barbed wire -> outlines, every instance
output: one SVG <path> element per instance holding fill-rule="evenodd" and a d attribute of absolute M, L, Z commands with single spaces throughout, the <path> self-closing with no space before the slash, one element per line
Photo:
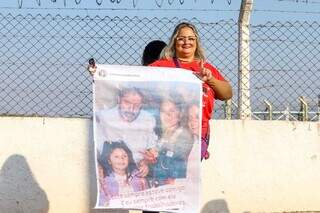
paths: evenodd
<path fill-rule="evenodd" d="M 166 0 L 154 0 L 155 4 L 160 8 L 162 7 L 165 1 Z M 114 4 L 118 4 L 122 3 L 122 0 L 105 0 L 108 1 Z M 23 0 L 17 0 L 19 9 L 21 9 L 23 5 Z M 138 0 L 132 0 L 132 4 L 134 8 L 136 8 L 138 4 Z M 100 6 L 102 5 L 103 1 L 104 0 L 95 0 L 97 5 Z M 175 0 L 167 0 L 168 5 L 172 5 Z M 229 6 L 230 4 L 231 6 L 232 0 L 222 0 L 225 1 Z M 77 4 L 75 5 L 79 5 L 81 2 L 81 0 L 72 0 Z M 176 0 L 181 4 L 179 5 L 183 5 L 185 2 L 185 0 Z M 41 6 L 41 0 L 36 0 L 36 4 L 39 6 Z M 68 6 L 67 5 L 67 0 L 63 0 L 64 7 Z M 214 4 L 216 0 L 210 0 L 211 4 Z M 58 1 L 56 0 L 51 0 L 52 3 L 56 3 Z M 194 0 L 194 3 L 197 3 L 197 0 Z"/>
<path fill-rule="evenodd" d="M 213 9 L 215 8 L 209 9 L 183 8 L 130 8 L 110 8 L 112 7 L 106 8 L 86 8 L 64 7 L 43 7 L 39 8 L 35 7 L 26 7 L 22 8 L 10 7 L 0 7 L 0 9 L 6 9 L 11 10 L 16 9 L 37 10 L 67 10 L 88 11 L 139 11 L 175 11 L 180 12 L 184 11 L 205 12 L 238 12 L 241 10 L 237 9 Z M 260 12 L 265 13 L 278 13 L 297 14 L 306 14 L 319 15 L 320 11 L 308 11 L 286 10 L 272 10 L 254 9 L 253 12 L 260 13 Z M 21 1 L 23 0 L 18 0 Z"/>
<path fill-rule="evenodd" d="M 313 4 L 320 4 L 320 2 L 318 1 L 303 0 L 277 0 L 280 2 L 287 2 L 298 3 Z"/>
<path fill-rule="evenodd" d="M 262 12 L 277 13 L 285 13 L 300 14 L 318 14 L 316 15 L 320 14 L 320 11 L 303 11 L 291 10 L 293 11 L 289 10 L 264 10 L 256 9 L 252 11 L 255 12 Z"/>
<path fill-rule="evenodd" d="M 241 11 L 237 9 L 205 9 L 185 8 L 184 9 L 178 8 L 85 8 L 61 7 L 53 7 L 55 8 L 49 7 L 40 7 L 42 8 L 30 7 L 19 8 L 13 7 L 0 7 L 0 9 L 17 9 L 36 10 L 67 10 L 86 11 L 107 11 L 105 10 L 114 11 L 176 11 L 180 12 L 185 11 L 206 12 L 237 12 Z"/>

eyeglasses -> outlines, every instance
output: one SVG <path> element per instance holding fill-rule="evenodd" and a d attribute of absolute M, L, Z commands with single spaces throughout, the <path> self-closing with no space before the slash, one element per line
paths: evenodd
<path fill-rule="evenodd" d="M 196 41 L 197 39 L 197 37 L 195 36 L 180 36 L 176 38 L 176 41 L 180 43 L 186 42 L 187 41 L 191 42 L 191 43 Z"/>

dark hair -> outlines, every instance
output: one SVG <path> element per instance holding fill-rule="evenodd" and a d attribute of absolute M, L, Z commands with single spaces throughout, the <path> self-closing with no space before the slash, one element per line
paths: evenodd
<path fill-rule="evenodd" d="M 183 98 L 181 94 L 174 92 L 170 92 L 170 93 L 162 97 L 160 101 L 159 102 L 159 112 L 157 117 L 156 115 L 156 126 L 154 129 L 155 132 L 158 137 L 161 137 L 162 133 L 163 134 L 161 125 L 161 121 L 160 117 L 162 112 L 161 111 L 163 110 L 161 110 L 163 103 L 168 102 L 170 102 L 175 105 L 176 109 L 177 108 L 181 115 L 183 115 L 185 111 L 185 103 Z M 179 123 L 179 126 L 182 126 L 184 120 L 183 117 L 182 117 Z"/>
<path fill-rule="evenodd" d="M 160 114 L 161 112 L 161 108 L 163 103 L 166 102 L 170 102 L 174 104 L 180 112 L 180 113 L 184 113 L 184 111 L 185 103 L 183 98 L 182 95 L 176 92 L 170 92 L 170 93 L 166 95 L 163 97 L 162 98 L 160 102 Z"/>
<path fill-rule="evenodd" d="M 106 175 L 106 170 L 104 166 L 104 163 L 100 157 L 99 156 L 97 160 L 98 166 L 99 164 L 102 168 L 103 172 L 103 179 Z"/>
<path fill-rule="evenodd" d="M 167 44 L 163 41 L 159 40 L 154 40 L 150 42 L 146 45 L 146 46 L 143 52 L 142 61 L 142 65 L 145 66 L 149 65 L 150 64 L 159 59 L 160 55 L 161 52 L 166 45 Z"/>
<path fill-rule="evenodd" d="M 139 97 L 140 95 L 143 100 L 144 96 L 140 89 L 135 87 L 126 87 L 121 89 L 120 89 L 119 93 L 119 97 L 121 98 L 125 96 L 128 93 L 135 93 L 139 95 Z"/>
<path fill-rule="evenodd" d="M 98 161 L 101 162 L 102 167 L 103 165 L 104 171 L 107 173 L 104 175 L 109 176 L 113 171 L 113 170 L 109 162 L 110 156 L 114 150 L 118 148 L 121 149 L 122 149 L 127 153 L 128 157 L 129 165 L 128 163 L 127 173 L 128 177 L 130 176 L 135 169 L 137 169 L 136 163 L 134 161 L 132 152 L 128 147 L 125 142 L 121 141 L 107 142 L 109 141 L 104 142 L 103 148 L 102 152 Z"/>
<path fill-rule="evenodd" d="M 142 104 L 144 101 L 144 95 L 140 89 L 135 87 L 125 87 L 121 89 L 120 89 L 119 93 L 119 97 L 120 99 L 126 95 L 126 94 L 130 93 L 134 93 L 140 96 L 142 100 Z"/>

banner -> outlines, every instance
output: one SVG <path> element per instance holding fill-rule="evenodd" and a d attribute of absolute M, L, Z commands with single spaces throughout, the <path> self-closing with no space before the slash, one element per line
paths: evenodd
<path fill-rule="evenodd" d="M 94 102 L 93 111 L 96 173 L 98 190 L 96 208 L 115 208 L 173 212 L 199 212 L 200 188 L 200 136 L 202 88 L 201 81 L 194 76 L 191 71 L 174 68 L 144 67 L 137 66 L 97 65 L 97 71 L 94 76 L 93 89 Z"/>

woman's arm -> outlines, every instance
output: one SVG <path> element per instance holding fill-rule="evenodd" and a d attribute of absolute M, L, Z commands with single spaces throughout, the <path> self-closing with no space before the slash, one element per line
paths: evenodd
<path fill-rule="evenodd" d="M 233 94 L 232 92 L 232 88 L 229 82 L 223 79 L 223 78 L 220 73 L 216 73 L 221 77 L 222 80 L 220 80 L 214 77 L 210 69 L 204 67 L 204 65 L 202 61 L 200 63 L 201 76 L 201 80 L 205 82 L 207 84 L 214 90 L 216 99 L 221 100 L 227 100 L 231 98 L 232 98 Z"/>
<path fill-rule="evenodd" d="M 233 94 L 231 86 L 229 82 L 228 81 L 220 80 L 217 79 L 212 76 L 211 78 L 204 82 L 206 83 L 214 90 L 216 99 L 221 100 L 227 100 L 231 98 L 232 98 Z"/>

